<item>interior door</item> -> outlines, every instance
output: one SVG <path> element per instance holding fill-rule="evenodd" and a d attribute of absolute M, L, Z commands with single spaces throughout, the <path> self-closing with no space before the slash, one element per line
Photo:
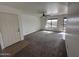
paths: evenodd
<path fill-rule="evenodd" d="M 13 44 L 21 40 L 20 38 L 19 25 L 18 16 L 14 14 L 4 13 L 0 13 L 0 20 L 1 30 L 2 36 L 4 47 L 4 48 Z"/>

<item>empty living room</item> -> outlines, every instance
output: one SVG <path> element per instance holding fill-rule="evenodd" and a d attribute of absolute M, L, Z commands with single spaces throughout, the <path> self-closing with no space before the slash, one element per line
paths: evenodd
<path fill-rule="evenodd" d="M 0 57 L 79 57 L 79 46 L 78 48 L 79 42 L 79 2 L 0 2 Z"/>

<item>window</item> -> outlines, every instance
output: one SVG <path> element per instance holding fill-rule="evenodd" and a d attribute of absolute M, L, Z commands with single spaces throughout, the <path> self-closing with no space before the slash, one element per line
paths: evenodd
<path fill-rule="evenodd" d="M 45 28 L 50 28 L 57 27 L 57 21 L 59 20 L 55 19 L 51 19 L 53 20 L 47 20 Z"/>

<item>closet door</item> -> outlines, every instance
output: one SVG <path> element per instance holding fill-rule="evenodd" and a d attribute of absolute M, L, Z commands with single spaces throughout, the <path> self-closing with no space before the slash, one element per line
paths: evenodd
<path fill-rule="evenodd" d="M 0 13 L 0 20 L 1 30 L 2 36 L 4 47 L 4 48 L 13 44 L 21 40 L 20 38 L 20 34 L 19 25 L 18 16 L 14 14 L 4 13 Z"/>

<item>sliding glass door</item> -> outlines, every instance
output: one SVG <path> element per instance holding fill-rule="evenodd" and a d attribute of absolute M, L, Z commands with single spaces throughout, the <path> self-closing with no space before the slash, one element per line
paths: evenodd
<path fill-rule="evenodd" d="M 58 19 L 48 19 L 46 23 L 45 29 L 49 30 L 53 30 L 51 29 L 57 28 L 57 23 Z"/>

